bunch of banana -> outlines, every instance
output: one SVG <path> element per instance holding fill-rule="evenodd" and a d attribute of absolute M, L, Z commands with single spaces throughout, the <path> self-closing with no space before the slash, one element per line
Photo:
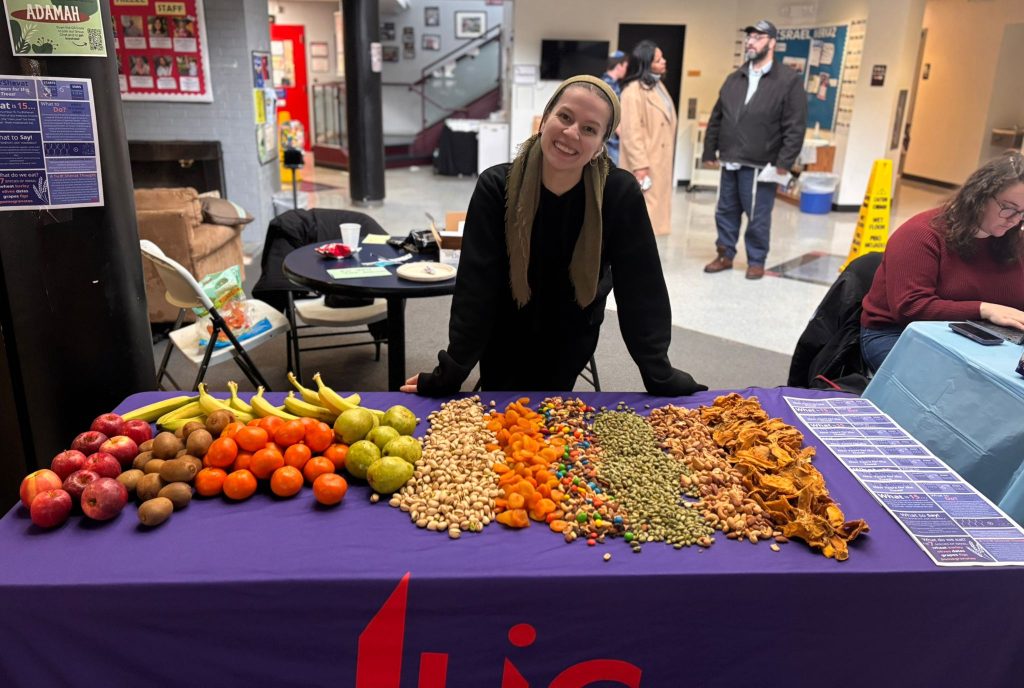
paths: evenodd
<path fill-rule="evenodd" d="M 341 415 L 344 411 L 356 408 L 365 408 L 359 406 L 362 398 L 357 394 L 353 393 L 347 397 L 343 397 L 325 384 L 319 372 L 312 376 L 318 387 L 318 394 L 320 405 L 334 412 L 336 416 Z M 383 417 L 383 411 L 374 409 L 366 408 L 379 419 Z"/>
<path fill-rule="evenodd" d="M 163 430 L 175 431 L 189 422 L 196 421 L 204 424 L 206 415 L 197 397 L 195 401 L 191 401 L 159 417 L 156 421 L 157 426 Z"/>
<path fill-rule="evenodd" d="M 166 414 L 170 413 L 191 402 L 198 401 L 198 397 L 194 397 L 183 395 L 165 399 L 133 410 L 120 415 L 125 420 L 144 420 L 148 422 L 154 422 Z"/>
<path fill-rule="evenodd" d="M 229 389 L 230 395 L 229 404 L 231 408 L 232 412 L 241 412 L 250 416 L 255 416 L 252 406 L 238 397 L 238 384 L 234 381 L 228 381 L 227 385 Z"/>
<path fill-rule="evenodd" d="M 319 406 L 323 406 L 318 393 L 314 390 L 303 386 L 293 373 L 289 371 L 287 375 L 288 380 L 300 395 L 305 402 Z"/>
<path fill-rule="evenodd" d="M 216 398 L 209 394 L 204 383 L 200 383 L 199 388 L 199 403 L 203 410 L 206 416 L 220 410 L 224 410 L 232 413 L 236 420 L 243 423 L 247 423 L 255 418 L 254 414 L 239 410 L 233 407 L 229 401 Z"/>
<path fill-rule="evenodd" d="M 255 416 L 262 417 L 275 416 L 284 420 L 297 420 L 299 417 L 285 410 L 285 407 L 279 407 L 275 406 L 263 396 L 265 391 L 263 386 L 259 386 L 256 394 L 250 400 Z"/>
<path fill-rule="evenodd" d="M 295 396 L 294 392 L 289 392 L 284 402 L 284 407 L 286 411 L 299 417 L 305 417 L 314 418 L 323 422 L 333 425 L 336 420 L 338 415 L 331 410 L 320 405 L 311 403 Z"/>

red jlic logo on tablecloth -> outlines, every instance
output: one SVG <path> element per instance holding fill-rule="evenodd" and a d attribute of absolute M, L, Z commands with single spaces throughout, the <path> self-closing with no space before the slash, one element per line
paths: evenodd
<path fill-rule="evenodd" d="M 399 583 L 359 636 L 356 672 L 356 688 L 400 688 L 409 578 L 411 574 L 407 573 Z M 594 659 L 572 665 L 561 672 L 551 681 L 547 688 L 582 688 L 598 681 L 615 681 L 629 688 L 640 688 L 642 671 L 638 667 L 625 661 L 610 659 Z M 420 656 L 418 688 L 446 688 L 448 653 L 423 652 Z M 529 684 L 511 661 L 505 657 L 500 688 L 530 688 Z M 531 646 L 536 638 L 536 630 L 526 623 L 513 626 L 508 632 L 509 641 L 515 646 L 521 648 Z"/>

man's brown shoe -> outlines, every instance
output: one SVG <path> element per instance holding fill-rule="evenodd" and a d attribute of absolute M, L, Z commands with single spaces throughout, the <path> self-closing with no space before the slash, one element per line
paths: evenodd
<path fill-rule="evenodd" d="M 745 279 L 755 280 L 760 279 L 765 275 L 765 270 L 763 266 L 749 266 L 746 271 Z"/>
<path fill-rule="evenodd" d="M 704 273 L 715 273 L 732 269 L 733 265 L 733 260 L 722 255 L 720 255 L 715 259 L 704 267 Z"/>

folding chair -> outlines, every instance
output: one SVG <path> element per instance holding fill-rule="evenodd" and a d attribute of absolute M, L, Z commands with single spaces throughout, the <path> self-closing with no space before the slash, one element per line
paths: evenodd
<path fill-rule="evenodd" d="M 294 285 L 283 273 L 284 258 L 297 248 L 319 242 L 340 239 L 339 224 L 356 223 L 362 226 L 361 239 L 370 234 L 387 235 L 386 231 L 369 215 L 357 211 L 321 208 L 309 210 L 289 210 L 270 222 L 267 230 L 261 262 L 261 276 L 251 291 L 254 295 L 285 314 L 290 326 L 288 333 L 288 367 L 302 382 L 301 353 L 374 344 L 376 351 L 376 360 L 380 359 L 380 344 L 386 344 L 386 328 L 387 308 L 385 299 L 361 299 L 322 294 Z M 348 337 L 360 334 L 368 336 L 352 342 Z M 318 346 L 312 346 L 310 340 L 318 340 Z"/>
<path fill-rule="evenodd" d="M 387 319 L 387 307 L 385 299 L 374 299 L 371 304 L 348 307 L 330 307 L 325 302 L 326 296 L 307 299 L 295 299 L 293 292 L 289 291 L 286 312 L 289 326 L 288 339 L 288 367 L 301 382 L 302 378 L 300 355 L 301 351 L 315 351 L 373 344 L 376 349 L 375 360 L 379 361 L 381 345 L 387 341 L 383 335 L 377 337 L 369 326 Z M 300 346 L 300 340 L 315 338 L 332 338 L 367 333 L 372 339 L 348 343 L 334 343 L 323 346 Z M 348 328 L 362 327 L 356 330 L 299 334 L 301 331 L 317 328 Z"/>
<path fill-rule="evenodd" d="M 269 328 L 247 339 L 241 343 L 195 278 L 180 264 L 167 257 L 157 245 L 147 240 L 141 240 L 140 245 L 143 256 L 154 265 L 166 289 L 165 300 L 180 309 L 173 329 L 169 335 L 171 342 L 164 354 L 157 372 L 157 387 L 165 376 L 179 389 L 178 384 L 166 370 L 173 346 L 199 368 L 192 390 L 196 390 L 204 378 L 208 367 L 224 362 L 230 355 L 254 387 L 262 386 L 269 390 L 269 386 L 246 352 L 268 341 L 288 328 L 288 322 L 284 316 L 266 303 L 252 299 L 247 300 L 254 321 L 259 322 L 266 318 L 270 324 Z M 200 322 L 182 327 L 188 309 L 202 307 L 209 312 L 212 323 L 212 332 L 204 332 Z M 222 331 L 232 346 L 218 348 L 216 344 Z M 205 347 L 201 347 L 200 342 L 203 337 L 209 339 Z"/>

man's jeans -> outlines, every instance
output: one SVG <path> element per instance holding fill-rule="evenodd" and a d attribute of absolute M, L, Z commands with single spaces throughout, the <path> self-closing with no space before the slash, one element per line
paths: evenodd
<path fill-rule="evenodd" d="M 748 264 L 763 267 L 766 261 L 769 245 L 772 209 L 774 205 L 777 185 L 773 183 L 756 183 L 757 168 L 743 166 L 736 170 L 728 170 L 722 167 L 718 203 L 716 211 L 716 222 L 718 235 L 717 246 L 723 250 L 726 257 L 731 259 L 735 257 L 741 222 L 743 213 L 747 215 L 748 223 L 744 238 Z"/>

